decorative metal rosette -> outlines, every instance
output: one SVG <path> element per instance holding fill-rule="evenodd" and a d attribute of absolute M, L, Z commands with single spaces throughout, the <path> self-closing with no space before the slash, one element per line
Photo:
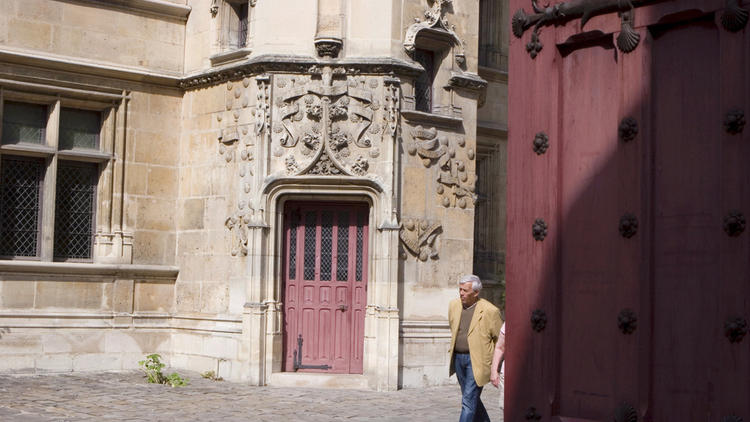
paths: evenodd
<path fill-rule="evenodd" d="M 541 332 L 545 329 L 547 321 L 546 313 L 542 309 L 537 309 L 532 312 L 530 320 L 533 330 L 537 332 Z"/>

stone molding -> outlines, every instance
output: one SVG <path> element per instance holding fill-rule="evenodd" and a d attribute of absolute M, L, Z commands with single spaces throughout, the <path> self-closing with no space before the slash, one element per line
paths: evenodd
<path fill-rule="evenodd" d="M 65 1 L 98 7 L 145 13 L 159 17 L 170 19 L 176 19 L 185 22 L 192 9 L 190 6 L 178 4 L 163 0 L 108 0 L 104 1 L 98 0 L 65 0 Z"/>
<path fill-rule="evenodd" d="M 58 276 L 108 276 L 123 279 L 139 279 L 144 278 L 149 280 L 158 279 L 175 281 L 179 273 L 179 268 L 175 266 L 158 265 L 126 264 L 67 263 L 59 262 L 18 261 L 0 261 L 0 274 L 50 274 Z"/>
<path fill-rule="evenodd" d="M 447 321 L 434 321 L 412 320 L 404 320 L 400 322 L 399 333 L 400 339 L 434 339 L 438 338 L 443 339 L 450 339 L 451 335 Z"/>

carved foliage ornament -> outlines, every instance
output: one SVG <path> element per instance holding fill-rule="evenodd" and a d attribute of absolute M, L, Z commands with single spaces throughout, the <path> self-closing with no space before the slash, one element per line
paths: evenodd
<path fill-rule="evenodd" d="M 743 233 L 745 229 L 746 225 L 746 220 L 743 214 L 739 211 L 733 209 L 725 218 L 724 216 L 723 225 L 724 230 L 730 237 L 736 237 Z"/>
<path fill-rule="evenodd" d="M 622 309 L 618 315 L 618 326 L 621 331 L 625 334 L 632 334 L 636 330 L 637 326 L 637 317 L 634 311 L 630 309 Z"/>
<path fill-rule="evenodd" d="M 405 49 L 409 53 L 415 52 L 416 46 L 416 39 L 418 35 L 422 30 L 435 28 L 447 32 L 452 39 L 454 46 L 458 48 L 458 52 L 454 54 L 456 62 L 459 66 L 465 66 L 465 42 L 459 38 L 455 31 L 455 26 L 450 24 L 444 15 L 446 11 L 452 4 L 452 0 L 432 0 L 432 7 L 424 12 L 425 21 L 423 21 L 419 18 L 415 18 L 415 23 L 410 26 L 407 30 L 403 44 Z"/>
<path fill-rule="evenodd" d="M 537 332 L 541 332 L 545 329 L 547 321 L 547 317 L 545 312 L 541 309 L 537 309 L 532 312 L 530 320 L 533 330 Z"/>
<path fill-rule="evenodd" d="M 640 35 L 634 30 L 632 10 L 634 6 L 633 2 L 620 0 L 573 0 L 543 7 L 539 6 L 536 0 L 530 0 L 534 14 L 528 15 L 523 8 L 519 9 L 514 13 L 511 24 L 513 35 L 521 39 L 526 30 L 533 27 L 531 39 L 525 48 L 533 60 L 543 47 L 539 39 L 539 31 L 542 26 L 558 25 L 573 19 L 581 18 L 580 28 L 582 29 L 590 18 L 596 15 L 614 12 L 619 12 L 621 16 L 621 32 L 616 43 L 622 52 L 627 52 L 633 51 L 640 41 Z M 638 6 L 648 3 L 648 0 L 644 0 L 637 3 Z"/>
<path fill-rule="evenodd" d="M 749 13 L 747 10 L 741 7 L 740 0 L 727 0 L 725 9 L 721 16 L 721 25 L 727 30 L 731 32 L 737 32 L 743 29 L 746 25 L 748 21 Z"/>
<path fill-rule="evenodd" d="M 746 122 L 743 109 L 737 108 L 731 108 L 727 113 L 724 120 L 723 124 L 726 131 L 727 132 L 733 135 L 741 133 L 743 130 Z"/>
<path fill-rule="evenodd" d="M 405 250 L 423 262 L 429 259 L 438 259 L 438 237 L 442 232 L 442 224 L 421 219 L 406 219 L 401 226 L 399 237 Z"/>
<path fill-rule="evenodd" d="M 411 130 L 412 142 L 407 145 L 407 152 L 412 156 L 416 155 L 420 157 L 424 166 L 429 168 L 434 166 L 437 170 L 437 183 L 436 191 L 440 198 L 440 203 L 445 207 L 458 206 L 465 209 L 470 203 L 475 203 L 477 198 L 475 193 L 476 175 L 470 175 L 467 162 L 475 159 L 474 149 L 466 148 L 465 138 L 454 139 L 443 136 L 439 136 L 436 128 L 425 128 L 418 126 Z"/>
<path fill-rule="evenodd" d="M 622 403 L 615 409 L 614 416 L 614 422 L 637 422 L 638 418 L 636 410 L 631 404 L 627 403 Z"/>
<path fill-rule="evenodd" d="M 372 89 L 380 86 L 377 79 L 360 76 L 348 76 L 343 68 L 320 67 L 314 66 L 309 69 L 311 76 L 275 76 L 280 93 L 275 95 L 276 119 L 273 129 L 274 156 L 286 155 L 286 173 L 290 175 L 308 174 L 327 175 L 366 175 L 370 165 L 366 156 L 374 158 L 379 155 L 379 148 L 373 146 L 375 140 L 382 140 L 386 118 L 395 118 L 391 115 L 378 118 L 381 105 L 374 97 Z"/>
<path fill-rule="evenodd" d="M 724 325 L 724 329 L 725 335 L 731 343 L 737 343 L 741 342 L 744 337 L 747 333 L 748 329 L 747 320 L 741 317 L 733 317 L 726 320 Z"/>

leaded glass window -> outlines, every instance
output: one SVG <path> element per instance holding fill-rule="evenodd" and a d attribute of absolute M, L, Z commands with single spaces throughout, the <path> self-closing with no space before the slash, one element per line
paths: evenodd
<path fill-rule="evenodd" d="M 356 281 L 362 281 L 363 266 L 364 240 L 364 219 L 365 219 L 363 214 L 359 214 L 357 223 L 356 232 L 356 254 L 355 271 Z"/>
<path fill-rule="evenodd" d="M 415 107 L 417 111 L 432 112 L 432 88 L 434 76 L 434 52 L 422 49 L 416 49 L 414 53 L 414 59 L 425 69 L 417 78 L 415 82 Z"/>
<path fill-rule="evenodd" d="M 60 119 L 59 148 L 63 151 L 76 148 L 81 149 L 98 149 L 101 123 L 101 114 L 96 111 L 83 110 L 67 108 L 62 108 Z"/>
<path fill-rule="evenodd" d="M 55 217 L 54 255 L 55 259 L 90 259 L 92 255 L 96 181 L 98 174 L 98 165 L 90 163 L 81 163 L 66 161 L 60 161 L 58 165 Z"/>
<path fill-rule="evenodd" d="M 325 211 L 321 213 L 321 247 L 320 280 L 331 281 L 332 265 L 333 224 L 333 213 L 329 211 Z"/>
<path fill-rule="evenodd" d="M 337 253 L 337 280 L 342 281 L 348 281 L 348 269 L 349 235 L 349 223 L 350 217 L 348 212 L 341 212 L 338 214 Z"/>
<path fill-rule="evenodd" d="M 31 159 L 19 157 L 3 156 L 0 165 L 0 255 L 16 257 L 35 257 L 39 255 L 39 243 L 41 191 L 45 164 L 43 159 Z"/>
<path fill-rule="evenodd" d="M 25 143 L 40 144 L 44 143 L 47 117 L 47 107 L 43 105 L 7 101 L 3 103 L 2 144 L 12 144 Z"/>
<path fill-rule="evenodd" d="M 290 244 L 289 251 L 290 257 L 289 262 L 289 279 L 297 279 L 296 273 L 297 243 L 297 239 L 298 221 L 296 217 L 292 217 L 291 221 L 290 234 Z"/>
<path fill-rule="evenodd" d="M 305 216 L 305 228 L 304 251 L 304 280 L 315 280 L 315 260 L 316 238 L 316 228 L 317 212 L 307 212 Z"/>

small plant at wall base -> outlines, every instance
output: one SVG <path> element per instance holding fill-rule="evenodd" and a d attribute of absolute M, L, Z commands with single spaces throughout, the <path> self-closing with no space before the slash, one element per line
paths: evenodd
<path fill-rule="evenodd" d="M 162 370 L 166 365 L 160 361 L 161 357 L 159 354 L 150 354 L 143 360 L 139 361 L 139 365 L 144 372 L 145 372 L 148 383 L 167 384 L 174 387 L 184 386 L 188 384 L 189 379 L 180 377 L 176 372 L 174 372 L 166 377 L 162 372 Z"/>
<path fill-rule="evenodd" d="M 201 372 L 201 376 L 206 379 L 209 379 L 215 381 L 223 381 L 223 378 L 216 375 L 216 373 L 212 370 L 210 370 L 202 373 Z"/>

